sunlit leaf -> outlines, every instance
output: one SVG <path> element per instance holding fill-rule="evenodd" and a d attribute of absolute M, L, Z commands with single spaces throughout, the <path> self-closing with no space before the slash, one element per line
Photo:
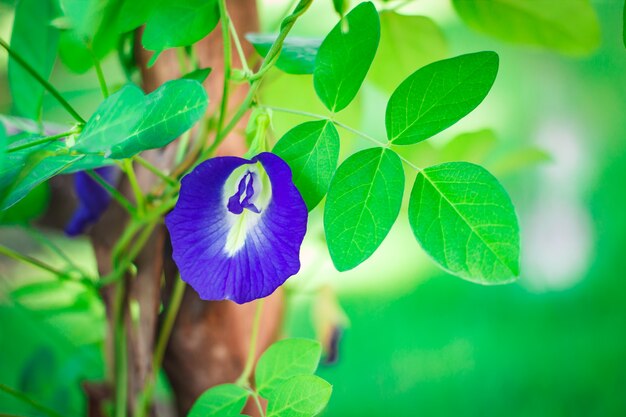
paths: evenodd
<path fill-rule="evenodd" d="M 380 45 L 367 78 L 386 91 L 392 92 L 403 80 L 417 69 L 434 61 L 444 59 L 447 54 L 447 43 L 441 30 L 431 19 L 423 16 L 413 16 L 401 15 L 391 11 L 385 11 L 380 13 L 381 32 Z"/>
<path fill-rule="evenodd" d="M 17 3 L 11 38 L 11 47 L 43 78 L 48 79 L 52 70 L 55 60 L 59 35 L 59 31 L 49 23 L 58 15 L 53 0 L 22 0 Z M 40 119 L 42 102 L 45 88 L 11 57 L 9 57 L 8 68 L 9 86 L 14 106 L 17 112 L 22 116 L 36 120 Z"/>
<path fill-rule="evenodd" d="M 387 148 L 372 148 L 355 153 L 341 164 L 331 182 L 324 213 L 324 225 L 329 251 L 335 267 L 340 271 L 352 269 L 369 257 L 383 241 L 396 219 L 400 209 L 404 184 L 404 174 L 401 161 L 396 153 Z"/>
<path fill-rule="evenodd" d="M 273 401 L 279 394 L 281 387 L 286 381 L 295 376 L 307 374 L 313 374 L 317 368 L 321 354 L 321 346 L 319 342 L 309 339 L 303 339 L 294 338 L 283 340 L 275 343 L 266 350 L 259 360 L 255 373 L 255 378 L 257 391 L 265 398 Z"/>
<path fill-rule="evenodd" d="M 320 46 L 315 63 L 314 78 L 314 86 L 319 98 L 330 111 L 337 112 L 345 108 L 354 98 L 359 90 L 375 56 L 380 37 L 380 24 L 378 14 L 372 2 L 365 2 L 360 4 L 347 14 L 345 18 L 336 25 L 326 37 Z"/>
<path fill-rule="evenodd" d="M 283 71 L 290 74 L 311 74 L 314 70 L 316 56 L 322 40 L 318 38 L 311 38 L 289 36 L 284 41 L 276 66 Z M 265 57 L 276 39 L 278 35 L 252 34 L 247 34 L 246 39 L 253 45 L 255 49 L 261 56 Z"/>
<path fill-rule="evenodd" d="M 600 43 L 600 28 L 597 16 L 589 0 L 546 1 L 512 0 L 453 0 L 454 7 L 465 22 L 471 27 L 476 30 L 509 42 L 541 46 L 550 49 L 567 54 L 577 55 L 588 54 L 598 47 Z"/>
<path fill-rule="evenodd" d="M 207 390 L 196 400 L 188 414 L 187 417 L 220 417 L 230 415 L 239 415 L 247 400 L 250 393 L 243 388 L 233 384 L 221 384 Z"/>
<path fill-rule="evenodd" d="M 208 35 L 217 25 L 219 21 L 218 0 L 162 0 L 149 16 L 142 38 L 142 44 L 146 49 L 154 51 L 162 51 L 169 48 L 191 45 Z"/>
<path fill-rule="evenodd" d="M 519 228 L 514 208 L 506 192 L 496 179 L 490 173 L 480 166 L 464 162 L 451 162 L 427 168 L 418 173 L 410 196 L 409 213 L 409 220 L 414 233 L 422 248 L 440 265 L 451 273 L 471 281 L 483 284 L 497 284 L 509 282 L 515 279 L 519 273 Z"/>
<path fill-rule="evenodd" d="M 314 375 L 300 375 L 291 378 L 282 384 L 277 394 L 273 400 L 268 402 L 267 417 L 311 417 L 320 413 L 325 407 L 329 400 L 332 391 L 332 387 L 329 383 Z"/>
<path fill-rule="evenodd" d="M 389 140 L 398 145 L 414 144 L 428 138 L 452 125 L 468 114 L 482 102 L 494 83 L 498 69 L 498 55 L 493 52 L 478 52 L 435 62 L 420 69 L 408 77 L 393 93 L 387 105 L 385 121 Z"/>
<path fill-rule="evenodd" d="M 326 194 L 331 180 L 336 168 L 339 155 L 340 140 L 336 128 L 331 121 L 320 120 L 308 122 L 298 125 L 286 133 L 275 146 L 273 151 L 287 162 L 291 168 L 294 182 L 305 201 L 309 210 L 313 209 Z"/>

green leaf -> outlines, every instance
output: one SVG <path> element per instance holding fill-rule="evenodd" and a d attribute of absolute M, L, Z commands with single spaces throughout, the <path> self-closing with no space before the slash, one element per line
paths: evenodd
<path fill-rule="evenodd" d="M 314 375 L 300 375 L 291 378 L 282 385 L 273 401 L 268 401 L 267 413 L 267 417 L 311 417 L 317 415 L 324 409 L 330 398 L 332 387 L 328 382 Z"/>
<path fill-rule="evenodd" d="M 0 167 L 4 167 L 5 166 L 7 147 L 8 149 L 8 137 L 7 137 L 5 128 L 1 121 L 0 122 Z"/>
<path fill-rule="evenodd" d="M 447 56 L 448 47 L 442 31 L 431 19 L 423 16 L 413 16 L 401 15 L 391 11 L 380 12 L 381 32 L 380 45 L 368 76 L 369 80 L 386 91 L 392 92 L 403 80 L 417 69 L 431 62 L 443 59 Z"/>
<path fill-rule="evenodd" d="M 11 38 L 11 47 L 22 56 L 27 63 L 31 65 L 34 70 L 45 79 L 49 78 L 55 61 L 59 36 L 59 31 L 49 23 L 58 15 L 52 0 L 22 0 L 17 3 Z M 41 110 L 44 91 L 44 87 L 9 55 L 8 70 L 10 91 L 16 111 L 22 116 L 36 120 L 41 119 Z"/>
<path fill-rule="evenodd" d="M 623 17 L 623 24 L 622 28 L 623 36 L 623 41 L 625 48 L 626 46 L 626 3 L 624 4 Z"/>
<path fill-rule="evenodd" d="M 340 140 L 338 132 L 331 121 L 321 120 L 303 123 L 293 128 L 284 135 L 274 147 L 273 152 L 285 160 L 292 169 L 294 183 L 302 195 L 310 212 L 326 195 L 331 180 L 336 168 L 339 156 Z"/>
<path fill-rule="evenodd" d="M 244 406 L 250 394 L 243 388 L 233 384 L 223 384 L 211 388 L 207 390 L 196 400 L 188 414 L 187 417 L 221 417 L 227 415 L 238 415 Z"/>
<path fill-rule="evenodd" d="M 478 52 L 435 62 L 420 69 L 404 80 L 393 93 L 387 105 L 385 121 L 389 140 L 396 145 L 404 145 L 418 143 L 451 126 L 469 113 L 481 103 L 493 85 L 498 69 L 498 55 L 494 52 Z"/>
<path fill-rule="evenodd" d="M 295 376 L 313 374 L 317 368 L 321 354 L 321 346 L 319 342 L 309 339 L 292 338 L 279 341 L 275 343 L 266 350 L 259 360 L 255 372 L 255 378 L 257 391 L 265 398 L 273 401 L 279 394 L 281 387 L 286 381 Z"/>
<path fill-rule="evenodd" d="M 378 14 L 372 2 L 364 2 L 355 7 L 350 13 L 331 30 L 320 46 L 315 63 L 314 78 L 314 87 L 319 98 L 330 111 L 337 112 L 343 109 L 354 99 L 360 88 L 375 56 L 380 37 L 380 24 Z"/>
<path fill-rule="evenodd" d="M 385 238 L 396 219 L 400 209 L 404 185 L 404 173 L 400 158 L 395 152 L 385 148 L 372 148 L 355 153 L 340 165 L 330 184 L 324 215 L 325 234 L 330 254 L 336 268 L 340 271 L 345 271 L 355 267 L 372 255 Z"/>
<path fill-rule="evenodd" d="M 181 78 L 185 79 L 189 79 L 198 81 L 199 83 L 203 83 L 210 74 L 212 72 L 212 68 L 208 67 L 209 68 L 201 68 L 188 73 L 181 77 Z"/>
<path fill-rule="evenodd" d="M 120 10 L 117 15 L 117 19 L 116 23 L 118 32 L 122 33 L 131 31 L 137 28 L 146 22 L 154 9 L 160 3 L 153 0 L 123 0 Z"/>
<path fill-rule="evenodd" d="M 318 38 L 312 38 L 289 36 L 284 41 L 276 66 L 283 71 L 290 74 L 312 74 L 314 70 L 317 53 L 322 41 Z M 276 35 L 252 34 L 247 34 L 246 39 L 253 45 L 255 49 L 261 56 L 265 57 L 278 36 Z"/>
<path fill-rule="evenodd" d="M 208 98 L 204 89 L 201 84 L 194 80 L 186 79 L 168 81 L 146 97 L 146 112 L 124 141 L 111 147 L 110 158 L 128 158 L 144 150 L 160 148 L 170 143 L 194 125 L 205 113 L 208 103 Z"/>
<path fill-rule="evenodd" d="M 153 11 L 147 21 L 142 38 L 142 44 L 146 49 L 154 51 L 162 51 L 169 48 L 187 46 L 192 45 L 206 36 L 216 27 L 219 21 L 218 0 L 163 0 Z"/>
<path fill-rule="evenodd" d="M 409 220 L 413 231 L 422 248 L 438 263 L 451 273 L 473 282 L 484 284 L 502 284 L 513 280 L 519 275 L 519 228 L 514 208 L 506 192 L 496 179 L 490 173 L 480 166 L 464 162 L 452 162 L 430 167 L 418 172 L 410 198 L 409 209 Z"/>
<path fill-rule="evenodd" d="M 511 0 L 453 0 L 454 7 L 464 22 L 474 29 L 505 41 L 524 44 L 540 46 L 566 54 L 575 55 L 582 55 L 590 53 L 600 45 L 600 28 L 598 19 L 592 6 L 588 0 L 547 1 Z"/>
<path fill-rule="evenodd" d="M 42 183 L 32 189 L 20 200 L 9 208 L 0 212 L 0 224 L 6 225 L 27 224 L 43 215 L 47 210 L 51 196 L 50 187 L 47 183 Z"/>
<path fill-rule="evenodd" d="M 451 140 L 442 148 L 438 162 L 464 161 L 479 164 L 484 164 L 489 156 L 497 148 L 498 140 L 493 130 L 489 129 L 482 129 L 477 131 L 465 132 L 456 136 Z"/>
<path fill-rule="evenodd" d="M 139 123 L 146 111 L 147 106 L 144 94 L 140 88 L 133 84 L 127 84 L 121 89 L 104 100 L 88 120 L 77 142 L 73 149 L 79 152 L 89 153 L 106 152 L 110 150 L 112 146 L 124 141 L 130 136 L 133 129 Z"/>

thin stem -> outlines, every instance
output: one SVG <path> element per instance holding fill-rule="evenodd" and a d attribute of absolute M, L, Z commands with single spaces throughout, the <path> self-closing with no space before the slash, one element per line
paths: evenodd
<path fill-rule="evenodd" d="M 236 49 L 243 69 L 245 73 L 249 73 L 250 70 L 248 66 L 247 59 L 243 50 L 240 40 L 233 22 L 229 19 L 229 26 Z"/>
<path fill-rule="evenodd" d="M 50 417 L 64 417 L 56 411 L 50 409 L 47 407 L 42 405 L 28 397 L 27 395 L 3 384 L 0 384 L 0 391 L 4 392 L 12 397 L 21 401 L 27 404 L 41 412 L 46 415 Z"/>
<path fill-rule="evenodd" d="M 157 176 L 171 185 L 176 185 L 177 181 L 166 174 L 159 169 L 148 161 L 138 155 L 133 157 L 133 160 Z"/>
<path fill-rule="evenodd" d="M 136 216 L 137 212 L 135 208 L 126 197 L 123 196 L 117 189 L 112 186 L 97 173 L 93 169 L 85 171 L 87 175 L 107 191 L 111 196 L 114 199 L 129 213 L 133 216 Z"/>
<path fill-rule="evenodd" d="M 11 49 L 7 42 L 0 38 L 0 44 L 17 63 L 19 64 L 32 76 L 57 100 L 76 121 L 82 124 L 86 123 L 85 121 L 78 113 L 61 95 L 56 89 L 33 68 L 22 58 L 22 56 L 15 51 Z"/>
<path fill-rule="evenodd" d="M 95 54 L 91 47 L 89 47 L 90 52 L 92 56 L 96 73 L 102 94 L 105 99 L 109 97 L 109 91 L 107 85 L 101 65 L 100 61 Z"/>
<path fill-rule="evenodd" d="M 155 348 L 153 357 L 151 373 L 147 378 L 145 385 L 139 397 L 135 413 L 135 417 L 144 417 L 147 413 L 154 391 L 157 376 L 161 367 L 166 348 L 180 307 L 186 285 L 177 275 L 174 285 L 165 317 Z"/>
<path fill-rule="evenodd" d="M 62 271 L 57 269 L 51 266 L 46 263 L 36 259 L 27 255 L 22 254 L 9 248 L 0 245 L 0 254 L 15 260 L 38 268 L 53 274 L 57 276 L 62 276 L 66 274 Z"/>
<path fill-rule="evenodd" d="M 253 398 L 261 417 L 265 417 L 265 411 L 260 401 L 260 399 L 258 393 L 254 392 L 253 391 L 252 396 Z"/>
<path fill-rule="evenodd" d="M 73 129 L 72 130 L 54 135 L 46 137 L 36 140 L 17 146 L 7 149 L 7 153 L 17 152 L 18 151 L 32 147 L 42 144 L 55 141 L 61 138 L 63 138 L 79 132 Z"/>
<path fill-rule="evenodd" d="M 183 75 L 190 71 L 189 70 L 187 62 L 187 60 L 184 48 L 180 47 L 176 49 L 176 54 L 180 72 L 182 76 Z"/>
<path fill-rule="evenodd" d="M 250 376 L 252 372 L 256 356 L 256 348 L 262 313 L 262 308 L 264 303 L 264 299 L 259 299 L 256 306 L 256 310 L 254 318 L 249 348 L 248 355 L 243 371 L 239 378 L 237 379 L 236 384 L 242 386 L 247 386 Z"/>
<path fill-rule="evenodd" d="M 232 62 L 232 49 L 229 26 L 230 26 L 230 19 L 226 7 L 225 0 L 218 0 L 222 32 L 224 53 L 223 59 L 224 63 L 224 75 L 223 90 L 220 107 L 220 112 L 217 127 L 217 135 L 219 135 L 222 130 L 228 107 L 228 102 L 230 90 L 230 82 Z"/>
<path fill-rule="evenodd" d="M 136 201 L 137 210 L 139 215 L 143 214 L 145 206 L 145 201 L 143 193 L 137 179 L 131 159 L 125 159 L 122 163 L 123 169 L 127 176 Z"/>

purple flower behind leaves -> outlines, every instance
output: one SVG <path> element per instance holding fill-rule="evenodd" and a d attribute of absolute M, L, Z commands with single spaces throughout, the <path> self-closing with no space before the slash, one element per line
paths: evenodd
<path fill-rule="evenodd" d="M 107 208 L 110 202 L 111 198 L 110 194 L 84 171 L 80 171 L 73 175 L 75 193 L 78 199 L 79 204 L 72 217 L 65 228 L 65 233 L 70 236 L 76 236 L 84 233 L 87 227 L 93 224 L 97 221 Z M 113 166 L 107 166 L 93 170 L 107 182 L 113 185 L 117 176 L 117 168 Z"/>
<path fill-rule="evenodd" d="M 183 178 L 178 202 L 165 221 L 171 237 L 174 258 L 183 280 L 189 284 L 206 300 L 220 300 L 227 299 L 243 303 L 267 296 L 273 292 L 300 269 L 299 252 L 306 230 L 308 212 L 303 199 L 293 183 L 290 168 L 282 159 L 272 153 L 262 153 L 250 160 L 236 157 L 218 157 L 205 161 Z"/>

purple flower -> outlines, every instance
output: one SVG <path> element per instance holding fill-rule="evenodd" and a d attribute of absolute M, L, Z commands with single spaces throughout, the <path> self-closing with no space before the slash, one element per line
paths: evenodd
<path fill-rule="evenodd" d="M 250 160 L 236 157 L 218 157 L 205 161 L 183 178 L 178 202 L 165 221 L 171 236 L 174 260 L 178 266 L 182 279 L 193 287 L 203 300 L 229 299 L 241 304 L 269 295 L 300 269 L 299 252 L 306 231 L 307 217 L 307 208 L 299 192 L 293 183 L 290 169 L 287 164 L 276 155 L 269 153 L 262 153 Z"/>
<path fill-rule="evenodd" d="M 86 228 L 97 221 L 107 208 L 110 202 L 111 198 L 110 194 L 84 171 L 81 171 L 74 174 L 74 188 L 79 204 L 72 217 L 65 228 L 65 233 L 70 236 L 76 236 L 83 233 Z M 115 182 L 118 172 L 115 166 L 106 166 L 93 170 L 111 185 Z"/>

